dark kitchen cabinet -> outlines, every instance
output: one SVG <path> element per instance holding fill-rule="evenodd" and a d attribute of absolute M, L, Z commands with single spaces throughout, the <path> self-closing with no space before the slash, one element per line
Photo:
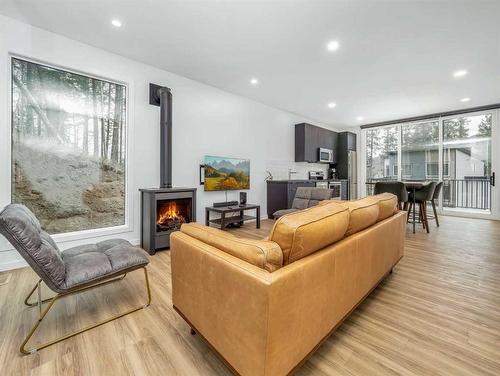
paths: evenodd
<path fill-rule="evenodd" d="M 318 161 L 318 148 L 324 148 L 331 149 L 335 151 L 337 146 L 337 142 L 338 136 L 337 132 L 305 123 L 295 124 L 295 162 L 308 162 L 313 163 Z M 334 164 L 335 162 L 335 153 L 334 154 Z"/>
<path fill-rule="evenodd" d="M 296 191 L 298 187 L 314 187 L 316 183 L 311 181 L 289 180 L 279 180 L 275 181 L 267 181 L 267 210 L 268 218 L 273 219 L 273 213 L 279 210 L 291 208 Z"/>
<path fill-rule="evenodd" d="M 341 151 L 356 151 L 356 134 L 351 132 L 342 132 L 338 134 L 338 149 Z"/>
<path fill-rule="evenodd" d="M 338 134 L 338 143 L 336 151 L 337 158 L 336 167 L 337 174 L 338 178 L 343 179 L 353 179 L 350 175 L 349 168 L 349 156 L 350 152 L 356 152 L 356 134 L 349 132 L 342 132 Z"/>

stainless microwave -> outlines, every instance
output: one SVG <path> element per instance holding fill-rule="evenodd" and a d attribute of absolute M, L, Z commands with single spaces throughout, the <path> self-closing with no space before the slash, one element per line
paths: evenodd
<path fill-rule="evenodd" d="M 333 163 L 333 151 L 332 149 L 322 148 L 318 148 L 318 161 L 322 163 Z"/>

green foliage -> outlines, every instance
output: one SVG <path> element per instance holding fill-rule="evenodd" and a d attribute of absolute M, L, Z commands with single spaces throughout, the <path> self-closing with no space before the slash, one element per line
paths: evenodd
<path fill-rule="evenodd" d="M 14 142 L 20 142 L 24 139 L 33 137 L 54 140 L 66 147 L 71 147 L 83 154 L 104 160 L 109 160 L 123 167 L 125 160 L 126 87 L 121 85 L 66 71 L 14 58 L 12 62 L 13 94 L 12 92 L 13 134 Z"/>
<path fill-rule="evenodd" d="M 491 132 L 492 116 L 491 114 L 488 114 L 484 115 L 480 122 L 478 126 L 478 135 L 482 137 L 491 137 Z"/>
<path fill-rule="evenodd" d="M 469 128 L 470 120 L 466 117 L 460 118 L 447 120 L 444 122 L 443 135 L 443 139 L 446 141 L 463 139 L 469 137 Z"/>

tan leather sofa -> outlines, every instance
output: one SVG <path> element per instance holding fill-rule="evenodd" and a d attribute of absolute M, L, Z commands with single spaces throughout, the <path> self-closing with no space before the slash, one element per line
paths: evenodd
<path fill-rule="evenodd" d="M 269 237 L 265 240 L 242 239 L 225 232 L 197 224 L 187 224 L 171 236 L 172 299 L 174 307 L 193 329 L 202 336 L 236 374 L 247 375 L 285 375 L 293 372 L 342 322 L 394 267 L 403 255 L 406 214 L 397 210 L 397 199 L 395 195 L 383 194 L 351 202 L 326 201 L 317 206 L 284 216 L 276 221 Z"/>

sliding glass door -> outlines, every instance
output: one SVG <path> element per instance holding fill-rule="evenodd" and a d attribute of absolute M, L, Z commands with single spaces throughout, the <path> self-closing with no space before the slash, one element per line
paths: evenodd
<path fill-rule="evenodd" d="M 495 174 L 496 166 L 500 165 L 500 135 L 498 131 L 498 109 L 486 112 L 469 114 L 410 123 L 405 123 L 363 130 L 362 135 L 362 143 L 364 141 L 366 194 L 372 194 L 374 182 L 383 180 L 420 181 L 443 181 L 443 187 L 439 203 L 440 211 L 448 214 L 488 218 L 500 218 L 499 190 L 495 185 Z"/>

